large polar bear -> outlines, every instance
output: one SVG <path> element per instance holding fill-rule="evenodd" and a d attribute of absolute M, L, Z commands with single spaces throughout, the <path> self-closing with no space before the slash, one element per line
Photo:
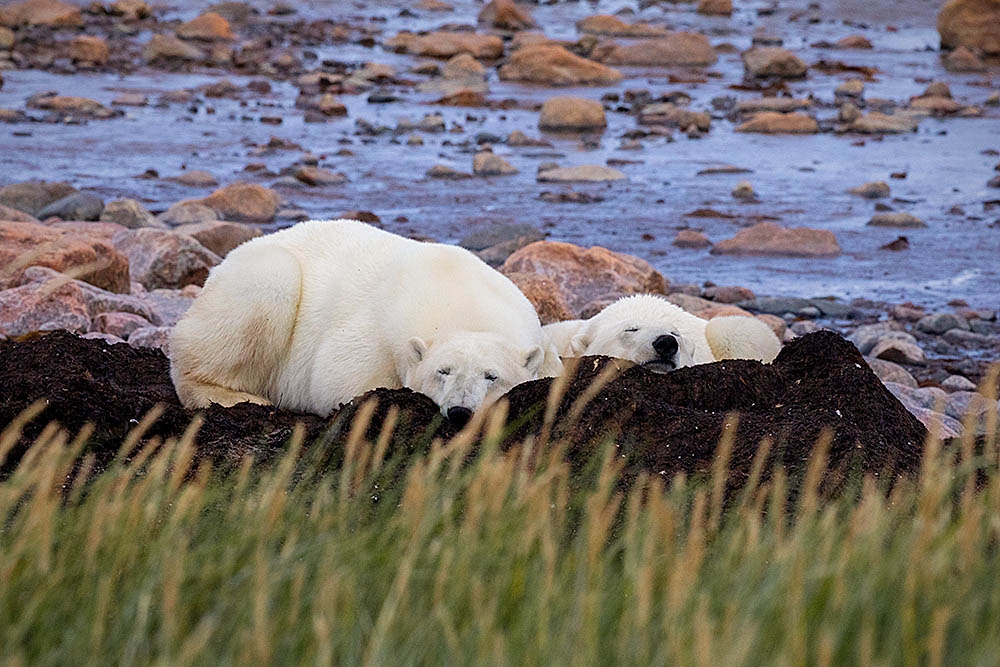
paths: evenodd
<path fill-rule="evenodd" d="M 540 322 L 531 304 L 512 282 L 463 248 L 406 239 L 354 220 L 310 221 L 243 243 L 213 268 L 198 298 L 173 330 L 170 344 L 171 376 L 182 403 L 191 409 L 218 403 L 227 406 L 246 401 L 324 414 L 373 388 L 406 386 L 430 396 L 453 422 L 464 423 L 475 409 L 496 399 L 514 385 L 544 374 L 558 374 L 562 368 L 557 355 L 545 352 Z"/>
<path fill-rule="evenodd" d="M 755 359 L 765 362 L 773 361 L 782 347 L 776 336 L 766 324 L 752 317 L 726 316 L 705 320 L 687 312 L 663 298 L 652 294 L 640 294 L 619 299 L 588 320 L 572 320 L 549 324 L 542 328 L 548 342 L 562 356 L 605 355 L 633 361 L 655 371 L 664 372 L 677 368 L 727 359 Z"/>

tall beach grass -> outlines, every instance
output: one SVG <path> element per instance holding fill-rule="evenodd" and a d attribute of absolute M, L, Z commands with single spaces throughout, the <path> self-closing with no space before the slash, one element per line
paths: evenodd
<path fill-rule="evenodd" d="M 0 665 L 428 665 L 473 664 L 520 665 L 925 665 L 996 664 L 1000 657 L 1000 499 L 996 438 L 966 439 L 958 455 L 929 440 L 920 477 L 891 486 L 867 477 L 831 499 L 820 494 L 826 442 L 817 443 L 808 471 L 789 502 L 790 481 L 755 464 L 751 481 L 735 498 L 725 490 L 729 443 L 722 441 L 712 474 L 698 480 L 645 475 L 625 494 L 615 490 L 620 461 L 611 442 L 596 448 L 590 473 L 572 479 L 558 443 L 527 442 L 511 451 L 498 452 L 503 406 L 455 438 L 405 458 L 385 458 L 392 418 L 373 443 L 362 437 L 372 413 L 369 405 L 357 413 L 339 470 L 321 473 L 298 437 L 280 462 L 262 467 L 246 459 L 235 473 L 222 474 L 194 458 L 197 421 L 178 442 L 151 442 L 127 458 L 121 454 L 101 475 L 89 475 L 92 458 L 80 455 L 88 436 L 48 427 L 0 489 Z M 0 461 L 16 440 L 21 424 L 13 423 L 0 439 Z M 121 449 L 130 452 L 141 440 L 142 424 Z M 995 414 L 984 430 L 997 433 Z"/>

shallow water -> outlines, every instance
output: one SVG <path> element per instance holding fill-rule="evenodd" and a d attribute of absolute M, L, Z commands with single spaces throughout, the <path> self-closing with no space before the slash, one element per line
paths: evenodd
<path fill-rule="evenodd" d="M 531 223 L 557 240 L 607 247 L 645 257 L 673 281 L 746 285 L 761 294 L 832 295 L 939 306 L 956 297 L 980 307 L 1000 307 L 1000 207 L 988 210 L 1000 192 L 985 187 L 999 158 L 982 151 L 1000 149 L 1000 109 L 985 106 L 983 118 L 924 119 L 917 133 L 876 139 L 848 135 L 776 136 L 733 133 L 733 124 L 717 114 L 705 137 L 643 138 L 643 150 L 619 150 L 622 134 L 638 126 L 634 115 L 611 110 L 606 132 L 585 145 L 578 137 L 545 135 L 554 148 L 493 146 L 521 172 L 512 176 L 441 182 L 425 178 L 426 169 L 439 163 L 470 172 L 475 134 L 485 132 L 504 137 L 515 129 L 537 137 L 537 112 L 523 108 L 553 95 L 573 94 L 598 100 L 604 93 L 644 88 L 655 96 L 680 89 L 693 97 L 691 108 L 709 111 L 714 97 L 755 98 L 760 94 L 730 90 L 744 72 L 738 53 L 722 53 L 704 83 L 669 84 L 668 74 L 692 75 L 682 70 L 623 68 L 627 80 L 616 86 L 560 89 L 499 82 L 495 67 L 489 68 L 490 100 L 516 99 L 522 108 L 512 110 L 466 109 L 427 105 L 441 95 L 420 93 L 408 85 L 379 88 L 402 98 L 391 104 L 368 104 L 368 93 L 340 96 L 350 115 L 327 123 L 306 123 L 295 105 L 296 87 L 274 79 L 270 95 L 244 94 L 243 100 L 211 99 L 192 111 L 182 104 L 128 108 L 126 117 L 82 125 L 22 124 L 0 126 L 0 184 L 36 178 L 67 181 L 110 198 L 136 196 L 154 211 L 209 192 L 163 180 L 186 169 L 207 169 L 223 183 L 255 179 L 242 170 L 250 162 L 262 162 L 274 173 L 293 164 L 301 150 L 252 156 L 253 147 L 276 135 L 321 157 L 321 165 L 349 176 L 348 184 L 323 188 L 279 190 L 289 203 L 315 217 L 332 217 L 349 210 L 374 210 L 390 230 L 454 242 L 473 229 L 495 222 Z M 772 15 L 757 15 L 771 3 L 741 1 L 732 19 L 699 17 L 691 4 L 659 4 L 643 9 L 630 2 L 563 3 L 530 8 L 548 36 L 576 39 L 576 19 L 631 8 L 636 14 L 621 18 L 704 32 L 713 43 L 748 48 L 755 30 L 777 35 L 810 64 L 821 58 L 880 68 L 865 95 L 903 101 L 922 92 L 930 80 L 945 80 L 962 103 L 979 104 L 998 88 L 1000 69 L 981 74 L 950 74 L 940 64 L 934 20 L 938 3 L 921 0 L 888 3 L 840 0 L 809 9 L 806 2 L 783 2 Z M 55 74 L 34 70 L 5 72 L 0 107 L 23 108 L 26 98 L 45 89 L 89 97 L 108 103 L 123 90 L 145 91 L 154 102 L 160 92 L 189 88 L 223 79 L 242 85 L 251 80 L 215 69 L 179 75 L 146 68 L 135 74 Z M 833 260 L 711 256 L 707 250 L 676 249 L 670 243 L 679 228 L 701 228 L 713 242 L 730 237 L 757 216 L 771 216 L 784 225 L 834 230 L 845 254 Z M 328 18 L 381 28 L 380 42 L 403 30 L 431 29 L 446 23 L 474 23 L 479 3 L 454 0 L 455 12 L 399 16 L 414 3 L 301 3 L 296 18 Z M 593 204 L 547 203 L 539 193 L 567 188 L 534 181 L 539 163 L 604 164 L 610 159 L 636 161 L 618 166 L 628 181 L 571 188 L 605 197 Z M 893 208 L 925 218 L 927 229 L 905 230 L 867 228 L 874 204 L 846 193 L 847 188 L 880 179 L 892 185 Z M 403 135 L 358 136 L 356 119 L 394 128 L 401 117 L 417 121 L 426 113 L 442 113 L 449 128 L 461 125 L 461 133 L 423 134 L 424 146 L 407 146 Z M 406 71 L 421 59 L 353 44 L 310 49 L 321 59 L 394 64 L 403 78 L 419 81 L 426 78 Z M 852 74 L 827 75 L 812 69 L 808 79 L 788 84 L 792 95 L 817 97 L 819 121 L 834 118 L 833 89 Z M 874 51 L 813 49 L 808 44 L 855 34 L 868 36 Z M 205 4 L 172 1 L 162 19 L 194 17 Z M 761 201 L 738 203 L 729 193 L 740 180 L 750 180 Z M 699 169 L 728 164 L 753 169 L 749 174 L 697 176 Z M 733 219 L 689 218 L 684 213 L 707 207 L 737 216 Z M 911 250 L 891 253 L 877 248 L 903 234 L 910 239 Z M 144 181 L 135 177 L 152 167 L 164 178 Z M 281 116 L 282 125 L 261 124 L 260 116 Z M 907 172 L 904 180 L 888 178 L 892 172 Z M 965 215 L 948 213 L 958 205 Z M 346 147 L 353 155 L 335 155 Z"/>

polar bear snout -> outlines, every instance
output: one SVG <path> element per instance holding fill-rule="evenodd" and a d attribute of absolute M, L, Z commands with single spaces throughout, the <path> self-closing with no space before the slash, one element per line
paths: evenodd
<path fill-rule="evenodd" d="M 673 361 L 679 349 L 679 344 L 676 337 L 670 334 L 665 334 L 656 337 L 652 342 L 652 346 L 660 360 L 667 361 Z"/>
<path fill-rule="evenodd" d="M 679 365 L 678 353 L 680 349 L 680 344 L 677 337 L 673 334 L 662 334 L 656 336 L 652 341 L 651 346 L 655 354 L 654 358 L 644 363 L 643 366 L 648 370 L 655 372 L 664 373 L 676 369 Z"/>
<path fill-rule="evenodd" d="M 459 429 L 463 428 L 470 420 L 473 414 L 472 410 L 466 407 L 460 406 L 455 406 L 447 409 L 446 417 L 453 428 Z"/>

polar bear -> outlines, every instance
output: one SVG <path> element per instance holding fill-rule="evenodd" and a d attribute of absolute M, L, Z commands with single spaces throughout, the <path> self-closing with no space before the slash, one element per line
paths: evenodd
<path fill-rule="evenodd" d="M 479 406 L 493 401 L 516 384 L 562 370 L 554 350 L 545 353 L 540 322 L 530 302 L 510 280 L 461 247 L 409 240 L 355 220 L 307 221 L 240 245 L 212 270 L 199 296 L 171 333 L 171 376 L 181 402 L 190 409 L 217 403 L 228 406 L 247 401 L 328 415 L 334 408 L 371 389 L 407 387 L 430 396 L 451 421 L 461 426 Z"/>
<path fill-rule="evenodd" d="M 652 294 L 640 294 L 619 299 L 588 320 L 571 320 L 549 324 L 542 328 L 548 343 L 562 356 L 604 355 L 626 359 L 658 372 L 724 359 L 743 358 L 770 362 L 777 356 L 781 346 L 776 336 L 766 324 L 754 318 L 739 316 L 726 316 L 705 320 L 689 313 L 663 298 Z"/>

